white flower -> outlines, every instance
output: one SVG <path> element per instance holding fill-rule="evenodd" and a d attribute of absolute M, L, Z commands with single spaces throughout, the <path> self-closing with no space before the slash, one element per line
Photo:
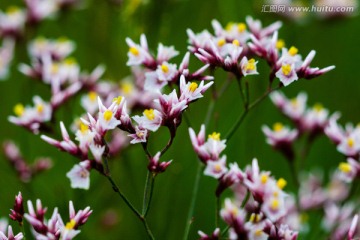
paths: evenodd
<path fill-rule="evenodd" d="M 257 70 L 257 66 L 255 65 L 259 62 L 258 61 L 254 61 L 256 60 L 252 58 L 248 60 L 246 56 L 244 56 L 241 61 L 240 64 L 241 70 L 243 75 L 245 76 L 249 75 L 258 74 Z"/>
<path fill-rule="evenodd" d="M 152 109 L 147 109 L 143 111 L 143 116 L 139 116 L 137 115 L 132 118 L 138 123 L 139 127 L 140 126 L 154 132 L 160 127 L 162 122 L 162 118 L 161 114 L 158 110 Z"/>
<path fill-rule="evenodd" d="M 296 72 L 294 63 L 288 63 L 284 62 L 280 68 L 276 73 L 276 77 L 278 77 L 283 84 L 284 86 L 288 86 L 290 84 L 294 81 L 298 80 L 298 77 Z"/>
<path fill-rule="evenodd" d="M 99 112 L 99 118 L 98 120 L 100 127 L 102 131 L 110 130 L 115 128 L 122 123 L 117 119 L 115 118 L 115 114 L 117 110 L 118 106 L 116 101 L 112 103 L 112 105 L 108 108 L 107 108 L 103 105 L 101 100 L 99 96 L 98 98 Z"/>
<path fill-rule="evenodd" d="M 359 155 L 360 149 L 360 136 L 357 135 L 355 131 L 353 133 L 346 137 L 342 139 L 338 146 L 337 145 L 337 150 L 345 155 L 350 157 L 357 156 L 358 153 Z"/>
<path fill-rule="evenodd" d="M 157 61 L 163 63 L 161 62 L 165 62 L 178 55 L 179 54 L 178 50 L 177 52 L 173 46 L 167 47 L 169 46 L 164 46 L 163 44 L 159 43 L 157 53 Z"/>
<path fill-rule="evenodd" d="M 95 145 L 96 144 L 91 144 L 90 147 L 91 152 L 94 158 L 97 162 L 101 162 L 102 158 L 103 155 L 105 150 L 105 146 Z"/>
<path fill-rule="evenodd" d="M 81 100 L 81 104 L 84 109 L 91 114 L 93 114 L 98 110 L 97 93 L 93 91 L 90 91 L 89 93 L 83 96 L 82 96 Z"/>
<path fill-rule="evenodd" d="M 86 161 L 83 161 L 78 164 L 74 165 L 74 167 L 65 175 L 70 179 L 71 183 L 71 188 L 89 189 L 90 183 L 90 171 L 89 173 L 90 165 L 90 161 L 88 160 L 84 160 Z"/>
<path fill-rule="evenodd" d="M 263 126 L 262 129 L 267 138 L 267 143 L 271 145 L 272 146 L 277 146 L 278 144 L 287 143 L 291 143 L 295 140 L 298 135 L 298 131 L 296 129 L 292 130 L 289 128 L 280 123 L 275 123 L 273 126 L 273 130 L 266 126 Z"/>
<path fill-rule="evenodd" d="M 199 86 L 196 82 L 190 82 L 186 83 L 185 81 L 185 77 L 182 75 L 180 78 L 180 89 L 181 95 L 179 99 L 180 101 L 184 100 L 188 103 L 195 100 L 203 97 L 203 93 L 215 82 L 212 81 L 204 85 L 204 81 L 201 81 Z"/>
<path fill-rule="evenodd" d="M 136 126 L 135 129 L 136 132 L 133 134 L 129 134 L 128 136 L 132 138 L 133 138 L 130 143 L 133 144 L 139 143 L 141 142 L 145 142 L 147 141 L 148 131 L 147 129 Z"/>
<path fill-rule="evenodd" d="M 176 64 L 171 64 L 167 62 L 163 62 L 160 66 L 159 64 L 156 70 L 157 76 L 160 81 L 170 81 L 174 78 L 177 73 L 177 68 Z"/>
<path fill-rule="evenodd" d="M 207 161 L 205 171 L 204 169 L 204 174 L 208 176 L 211 176 L 217 179 L 224 175 L 227 171 L 228 170 L 226 166 L 226 156 L 224 156 L 220 159 L 215 161 L 211 160 Z"/>

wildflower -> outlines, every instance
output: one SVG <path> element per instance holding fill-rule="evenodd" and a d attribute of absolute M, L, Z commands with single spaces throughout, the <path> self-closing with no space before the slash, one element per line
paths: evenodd
<path fill-rule="evenodd" d="M 204 174 L 210 176 L 214 177 L 214 178 L 218 179 L 224 175 L 228 170 L 226 167 L 226 156 L 224 156 L 220 159 L 215 161 L 211 160 L 207 161 L 205 171 L 204 169 Z"/>
<path fill-rule="evenodd" d="M 298 135 L 298 131 L 296 130 L 291 130 L 282 124 L 280 123 L 275 123 L 272 130 L 266 126 L 263 126 L 262 130 L 267 137 L 267 143 L 275 147 L 282 144 L 290 144 L 295 140 Z"/>
<path fill-rule="evenodd" d="M 157 51 L 157 56 L 156 58 L 158 63 L 161 63 L 169 61 L 172 58 L 178 55 L 179 54 L 178 50 L 177 52 L 173 46 L 168 47 L 163 45 L 164 44 L 159 43 Z"/>
<path fill-rule="evenodd" d="M 149 171 L 153 172 L 154 173 L 160 173 L 165 171 L 170 164 L 171 164 L 172 160 L 165 162 L 159 162 L 161 154 L 161 152 L 158 152 L 154 157 L 150 159 L 148 166 Z"/>
<path fill-rule="evenodd" d="M 81 162 L 78 164 L 74 165 L 74 167 L 68 172 L 66 176 L 70 179 L 71 183 L 71 187 L 74 188 L 89 189 L 90 185 L 90 174 L 89 170 L 91 169 L 90 162 L 89 160 L 86 160 Z"/>
<path fill-rule="evenodd" d="M 27 7 L 28 12 L 27 13 L 27 21 L 32 24 L 36 24 L 42 20 L 51 16 L 57 11 L 57 5 L 55 1 L 43 0 L 25 0 L 25 3 Z"/>
<path fill-rule="evenodd" d="M 276 77 L 278 77 L 283 84 L 284 86 L 288 86 L 290 84 L 294 81 L 298 80 L 298 77 L 295 69 L 295 65 L 292 63 L 284 63 L 280 66 L 282 67 L 275 73 Z"/>
<path fill-rule="evenodd" d="M 245 76 L 249 75 L 258 74 L 257 69 L 257 68 L 256 64 L 259 63 L 252 58 L 248 60 L 246 56 L 244 56 L 240 63 L 241 70 L 243 75 Z"/>
<path fill-rule="evenodd" d="M 93 91 L 91 91 L 86 95 L 84 95 L 81 99 L 81 104 L 84 109 L 91 114 L 94 114 L 98 108 L 97 97 L 97 93 Z"/>
<path fill-rule="evenodd" d="M 148 51 L 148 47 L 146 37 L 143 33 L 140 38 L 140 45 L 134 43 L 130 38 L 126 38 L 126 41 L 129 47 L 128 55 L 129 59 L 127 63 L 128 66 L 132 66 L 144 64 L 144 65 L 150 67 L 148 68 L 153 68 L 154 65 L 156 65 L 156 62 Z"/>
<path fill-rule="evenodd" d="M 342 139 L 338 146 L 337 145 L 337 150 L 345 155 L 349 157 L 357 157 L 360 151 L 360 140 L 358 135 L 354 133 Z"/>
<path fill-rule="evenodd" d="M 203 93 L 214 83 L 212 82 L 210 82 L 204 85 L 204 81 L 201 81 L 199 85 L 195 82 L 190 82 L 186 83 L 185 81 L 185 77 L 182 75 L 180 78 L 180 89 L 181 95 L 179 99 L 180 101 L 182 100 L 186 100 L 187 103 L 203 97 Z"/>
<path fill-rule="evenodd" d="M 110 130 L 115 128 L 119 125 L 122 123 L 117 119 L 116 120 L 115 115 L 117 108 L 116 102 L 115 102 L 108 108 L 107 108 L 103 105 L 101 100 L 99 96 L 98 98 L 99 112 L 99 118 L 98 120 L 101 130 L 102 133 L 107 132 L 105 131 Z"/>
<path fill-rule="evenodd" d="M 5 37 L 15 38 L 19 37 L 22 33 L 24 28 L 26 16 L 25 15 L 25 11 L 15 6 L 12 6 L 8 8 L 6 12 L 4 12 L 0 11 L 0 36 Z"/>
<path fill-rule="evenodd" d="M 171 64 L 167 62 L 163 62 L 160 66 L 159 64 L 156 70 L 157 78 L 161 81 L 171 81 L 177 73 L 177 68 L 176 64 Z"/>
<path fill-rule="evenodd" d="M 127 135 L 130 136 L 132 138 L 133 138 L 130 143 L 133 144 L 139 143 L 142 142 L 147 142 L 148 134 L 148 130 L 140 126 L 136 126 L 135 129 L 135 133 Z"/>
<path fill-rule="evenodd" d="M 143 111 L 143 116 L 139 116 L 137 115 L 132 118 L 142 127 L 154 132 L 161 126 L 162 122 L 162 116 L 160 112 L 158 110 L 150 108 Z"/>

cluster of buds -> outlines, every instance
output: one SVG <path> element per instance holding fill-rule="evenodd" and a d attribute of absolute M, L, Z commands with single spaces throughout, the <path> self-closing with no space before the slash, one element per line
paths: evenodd
<path fill-rule="evenodd" d="M 315 55 L 315 50 L 311 51 L 304 61 L 298 53 L 298 49 L 293 46 L 287 49 L 283 40 L 279 40 L 277 30 L 282 26 L 281 22 L 276 22 L 264 28 L 259 20 L 255 20 L 250 17 L 246 17 L 246 23 L 230 23 L 224 28 L 214 19 L 212 23 L 215 32 L 215 36 L 205 30 L 198 34 L 194 34 L 190 29 L 188 32 L 190 45 L 189 50 L 194 53 L 196 57 L 203 62 L 210 65 L 213 68 L 220 67 L 227 71 L 232 72 L 238 79 L 249 74 L 257 74 L 256 60 L 250 57 L 255 55 L 267 61 L 271 69 L 270 84 L 276 76 L 285 87 L 300 78 L 310 79 L 321 75 L 333 69 L 334 65 L 323 69 L 315 68 L 311 68 L 310 64 Z"/>
<path fill-rule="evenodd" d="M 52 163 L 51 159 L 47 158 L 44 157 L 35 159 L 34 163 L 32 164 L 28 164 L 21 154 L 20 150 L 19 149 L 14 143 L 10 141 L 7 141 L 3 143 L 3 147 L 4 155 L 16 172 L 20 180 L 24 182 L 28 182 L 34 177 L 40 173 L 49 169 L 52 167 Z"/>
<path fill-rule="evenodd" d="M 70 53 L 74 50 L 74 43 L 66 39 L 50 40 L 42 38 L 38 38 L 29 44 L 28 50 L 32 60 L 32 67 L 22 64 L 18 67 L 25 75 L 43 82 L 51 86 L 51 98 L 49 102 L 45 101 L 38 96 L 33 97 L 34 106 L 25 106 L 20 103 L 15 105 L 14 110 L 15 116 L 10 116 L 8 121 L 25 128 L 36 134 L 42 130 L 47 131 L 49 127 L 45 124 L 53 119 L 56 110 L 72 97 L 78 93 L 83 89 L 91 88 L 101 76 L 104 70 L 102 67 L 98 67 L 90 75 L 80 72 L 80 68 L 76 61 L 71 58 L 67 58 Z"/>

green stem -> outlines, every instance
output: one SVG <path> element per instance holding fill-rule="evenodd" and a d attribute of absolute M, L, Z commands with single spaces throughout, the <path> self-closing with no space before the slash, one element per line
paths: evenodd
<path fill-rule="evenodd" d="M 227 142 L 228 141 L 229 141 L 231 137 L 232 137 L 239 127 L 245 118 L 249 111 L 265 99 L 271 92 L 280 88 L 280 85 L 279 87 L 272 89 L 267 90 L 264 94 L 254 101 L 253 103 L 249 104 L 249 102 L 245 103 L 245 108 L 241 115 L 238 118 L 232 127 L 226 135 Z M 248 92 L 246 98 L 249 99 Z M 248 84 L 247 87 L 248 89 Z"/>
<path fill-rule="evenodd" d="M 151 201 L 152 199 L 154 186 L 155 180 L 155 176 L 157 176 L 149 171 L 148 171 L 145 185 L 144 192 L 143 204 L 142 215 L 145 217 L 147 214 L 149 210 Z"/>
<path fill-rule="evenodd" d="M 186 228 L 184 233 L 183 240 L 187 240 L 190 230 L 191 225 L 193 221 L 192 218 L 193 218 L 193 214 L 197 197 L 197 195 L 200 183 L 202 168 L 203 166 L 201 162 L 198 163 L 198 164 L 196 176 L 192 193 L 192 196 L 190 206 L 188 213 L 186 224 Z"/>
<path fill-rule="evenodd" d="M 23 236 L 23 240 L 26 240 L 26 235 L 23 223 L 25 223 L 23 221 L 21 222 L 19 222 L 20 231 L 22 232 Z"/>
<path fill-rule="evenodd" d="M 217 196 L 216 199 L 216 204 L 215 219 L 215 228 L 218 228 L 219 226 L 219 214 L 221 206 L 220 205 L 220 200 L 221 200 L 220 196 Z"/>

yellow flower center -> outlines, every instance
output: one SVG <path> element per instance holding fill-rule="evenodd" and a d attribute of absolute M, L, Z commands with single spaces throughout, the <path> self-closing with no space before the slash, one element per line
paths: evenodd
<path fill-rule="evenodd" d="M 110 121 L 113 116 L 113 112 L 109 110 L 106 110 L 104 113 L 104 118 L 106 121 Z"/>
<path fill-rule="evenodd" d="M 92 102 L 96 101 L 97 95 L 98 94 L 94 91 L 90 91 L 88 94 L 88 96 L 91 102 L 92 100 Z"/>
<path fill-rule="evenodd" d="M 58 38 L 57 41 L 59 43 L 64 43 L 69 41 L 68 38 L 63 36 L 63 37 Z"/>
<path fill-rule="evenodd" d="M 319 112 L 323 110 L 324 109 L 322 104 L 317 103 L 317 104 L 314 105 L 313 108 L 316 112 Z"/>
<path fill-rule="evenodd" d="M 222 38 L 223 39 L 219 39 L 217 43 L 218 46 L 221 47 L 224 45 L 225 45 L 226 41 L 226 40 Z"/>
<path fill-rule="evenodd" d="M 71 58 L 66 58 L 64 61 L 65 65 L 71 66 L 76 64 L 77 63 L 75 59 L 76 58 L 69 57 Z"/>
<path fill-rule="evenodd" d="M 139 54 L 139 50 L 135 47 L 130 47 L 129 50 L 130 53 L 136 56 L 140 55 Z"/>
<path fill-rule="evenodd" d="M 257 229 L 254 234 L 254 235 L 258 237 L 262 236 L 263 232 L 261 229 Z"/>
<path fill-rule="evenodd" d="M 212 134 L 208 135 L 208 138 L 218 141 L 220 141 L 220 133 L 214 132 Z"/>
<path fill-rule="evenodd" d="M 50 70 L 52 74 L 57 74 L 59 71 L 59 65 L 55 63 L 54 62 L 51 66 L 51 69 Z"/>
<path fill-rule="evenodd" d="M 252 59 L 248 60 L 247 64 L 245 66 L 245 70 L 247 71 L 251 71 L 255 70 L 256 66 L 255 63 L 255 59 L 251 58 Z"/>
<path fill-rule="evenodd" d="M 74 229 L 76 225 L 76 221 L 73 219 L 72 219 L 67 223 L 66 224 L 65 228 L 69 230 L 70 230 Z"/>
<path fill-rule="evenodd" d="M 263 184 L 267 183 L 268 179 L 268 175 L 264 174 L 262 174 L 260 178 L 261 183 Z"/>
<path fill-rule="evenodd" d="M 146 117 L 147 119 L 151 121 L 154 120 L 155 116 L 154 109 L 146 109 L 143 113 Z"/>
<path fill-rule="evenodd" d="M 276 132 L 281 132 L 279 131 L 283 130 L 284 126 L 282 123 L 278 122 L 273 125 L 273 130 Z"/>
<path fill-rule="evenodd" d="M 290 74 L 292 69 L 290 64 L 286 64 L 284 65 L 283 65 L 281 69 L 282 69 L 283 74 L 287 76 Z"/>
<path fill-rule="evenodd" d="M 232 44 L 236 46 L 240 46 L 240 42 L 236 39 L 232 41 Z"/>
<path fill-rule="evenodd" d="M 285 43 L 284 40 L 280 39 L 278 40 L 277 40 L 276 44 L 276 48 L 279 49 L 281 49 L 285 47 Z"/>
<path fill-rule="evenodd" d="M 292 46 L 288 51 L 288 52 L 291 56 L 295 56 L 298 52 L 298 49 L 296 47 Z"/>
<path fill-rule="evenodd" d="M 353 147 L 355 143 L 353 138 L 348 138 L 347 143 L 347 144 L 351 149 Z"/>
<path fill-rule="evenodd" d="M 342 171 L 344 173 L 349 173 L 352 169 L 351 165 L 349 163 L 345 162 L 341 162 L 339 165 L 339 167 L 338 167 L 340 171 Z"/>
<path fill-rule="evenodd" d="M 279 180 L 278 178 L 277 185 L 280 189 L 282 189 L 287 185 L 287 181 L 285 179 L 281 178 Z"/>
<path fill-rule="evenodd" d="M 216 164 L 214 167 L 215 172 L 219 173 L 220 171 L 221 173 L 222 168 L 220 164 Z"/>
<path fill-rule="evenodd" d="M 273 199 L 271 202 L 271 207 L 270 205 L 271 209 L 276 210 L 280 209 L 279 208 L 280 203 L 278 199 Z"/>
<path fill-rule="evenodd" d="M 12 15 L 12 14 L 16 14 L 16 13 L 20 12 L 20 8 L 19 8 L 16 6 L 11 6 L 7 8 L 6 13 Z"/>
<path fill-rule="evenodd" d="M 122 96 L 119 96 L 115 98 L 114 97 L 113 102 L 116 102 L 117 105 L 121 105 L 120 104 L 123 98 Z"/>
<path fill-rule="evenodd" d="M 249 222 L 255 222 L 255 223 L 260 221 L 261 219 L 259 214 L 252 213 L 249 220 L 251 221 Z"/>
<path fill-rule="evenodd" d="M 164 73 L 168 73 L 169 71 L 169 67 L 165 64 L 164 63 L 161 65 L 161 69 Z"/>
<path fill-rule="evenodd" d="M 37 104 L 36 107 L 36 109 L 38 113 L 42 113 L 44 110 L 44 105 L 42 104 Z"/>
<path fill-rule="evenodd" d="M 133 90 L 134 86 L 129 82 L 123 82 L 125 83 L 121 83 L 121 90 L 126 94 L 130 94 Z"/>
<path fill-rule="evenodd" d="M 245 23 L 239 23 L 237 26 L 238 31 L 241 33 L 245 31 L 246 29 L 247 28 Z"/>
<path fill-rule="evenodd" d="M 239 210 L 235 207 L 234 206 L 231 210 L 231 214 L 234 216 L 237 216 L 239 212 Z"/>
<path fill-rule="evenodd" d="M 198 88 L 198 84 L 194 82 L 192 82 L 189 86 L 189 88 L 188 86 L 189 91 L 193 92 Z"/>
<path fill-rule="evenodd" d="M 144 133 L 142 132 L 137 132 L 136 135 L 140 138 L 144 136 Z"/>
<path fill-rule="evenodd" d="M 80 129 L 81 133 L 86 133 L 89 129 L 88 125 L 87 125 L 82 122 L 80 124 Z"/>
<path fill-rule="evenodd" d="M 226 25 L 225 30 L 227 31 L 231 31 L 231 30 L 234 26 L 235 24 L 232 22 L 230 22 Z"/>
<path fill-rule="evenodd" d="M 13 109 L 14 113 L 18 116 L 22 116 L 25 110 L 24 106 L 21 104 L 19 103 L 15 105 Z"/>

